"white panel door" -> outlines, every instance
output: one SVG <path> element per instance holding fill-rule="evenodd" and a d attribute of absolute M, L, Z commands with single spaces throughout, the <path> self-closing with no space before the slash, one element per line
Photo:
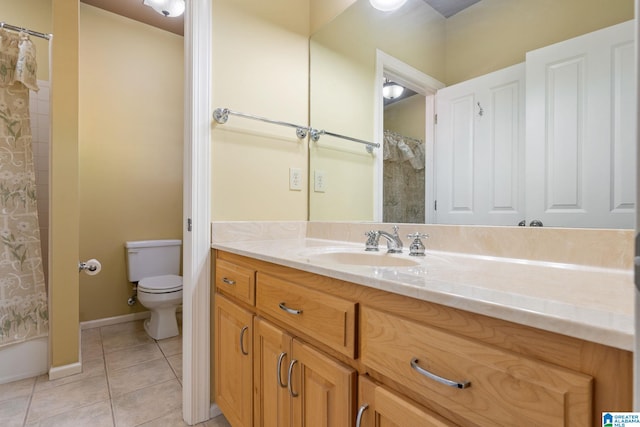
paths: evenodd
<path fill-rule="evenodd" d="M 537 50 L 529 52 L 526 59 L 526 201 L 527 221 L 540 220 L 546 226 L 624 228 L 633 228 L 635 221 L 635 95 L 633 22 L 627 22 Z"/>
<path fill-rule="evenodd" d="M 524 217 L 524 85 L 525 67 L 523 63 L 442 89 L 437 94 L 437 108 L 438 120 L 436 132 L 435 162 L 437 191 L 437 204 L 436 219 L 438 223 L 457 224 L 517 225 Z"/>

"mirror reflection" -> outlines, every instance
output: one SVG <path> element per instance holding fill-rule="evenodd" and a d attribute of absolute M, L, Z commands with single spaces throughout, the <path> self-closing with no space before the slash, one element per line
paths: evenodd
<path fill-rule="evenodd" d="M 310 124 L 319 128 L 383 144 L 371 154 L 358 145 L 326 138 L 310 145 L 310 220 L 370 220 L 390 222 L 421 222 L 451 224 L 532 225 L 575 227 L 633 228 L 635 220 L 635 97 L 633 34 L 634 0 L 586 3 L 579 0 L 481 0 L 464 4 L 462 10 L 444 10 L 439 6 L 465 3 L 409 0 L 398 10 L 384 13 L 373 8 L 368 0 L 357 0 L 311 37 Z M 410 96 L 384 101 L 383 88 L 397 82 Z"/>

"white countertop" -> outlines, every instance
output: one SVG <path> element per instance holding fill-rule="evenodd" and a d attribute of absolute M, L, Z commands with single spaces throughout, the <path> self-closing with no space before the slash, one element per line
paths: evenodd
<path fill-rule="evenodd" d="M 501 319 L 630 351 L 634 349 L 634 295 L 633 272 L 629 270 L 599 268 L 574 265 L 433 251 L 427 250 L 426 257 L 409 257 L 407 252 L 393 256 L 416 261 L 417 265 L 405 267 L 377 267 L 362 265 L 351 265 L 321 262 L 314 259 L 313 254 L 331 251 L 365 253 L 363 244 L 308 238 L 214 242 L 213 248 L 354 283 Z M 386 248 L 381 248 L 381 256 L 386 256 Z"/>

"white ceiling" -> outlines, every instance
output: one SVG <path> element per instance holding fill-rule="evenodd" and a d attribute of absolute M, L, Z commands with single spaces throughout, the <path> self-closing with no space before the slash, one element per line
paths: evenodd
<path fill-rule="evenodd" d="M 140 22 L 183 36 L 184 16 L 172 18 L 162 16 L 149 7 L 143 5 L 143 0 L 80 0 L 82 2 Z M 423 0 L 445 17 L 447 18 L 472 5 L 481 0 Z"/>
<path fill-rule="evenodd" d="M 184 16 L 172 18 L 163 16 L 156 12 L 150 7 L 143 5 L 143 0 L 81 0 L 81 2 L 97 7 L 122 16 L 171 32 L 179 35 L 183 35 L 184 20 Z"/>
<path fill-rule="evenodd" d="M 472 5 L 481 0 L 423 0 L 427 3 L 442 15 L 447 18 Z"/>

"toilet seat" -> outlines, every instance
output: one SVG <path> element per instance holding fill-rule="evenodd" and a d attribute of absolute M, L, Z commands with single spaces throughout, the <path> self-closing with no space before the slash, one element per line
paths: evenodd
<path fill-rule="evenodd" d="M 180 291 L 183 289 L 182 280 L 182 276 L 172 275 L 163 275 L 161 276 L 156 276 L 144 278 L 138 282 L 137 288 L 139 292 L 144 292 L 152 294 L 159 294 L 170 293 Z"/>

